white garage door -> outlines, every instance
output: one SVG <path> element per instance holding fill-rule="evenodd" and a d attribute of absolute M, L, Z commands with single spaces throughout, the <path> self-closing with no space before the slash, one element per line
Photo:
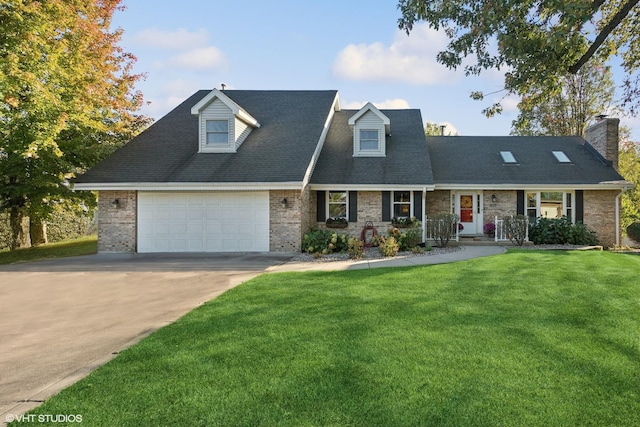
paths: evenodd
<path fill-rule="evenodd" d="M 269 250 L 269 192 L 173 192 L 138 192 L 138 252 L 261 252 Z"/>

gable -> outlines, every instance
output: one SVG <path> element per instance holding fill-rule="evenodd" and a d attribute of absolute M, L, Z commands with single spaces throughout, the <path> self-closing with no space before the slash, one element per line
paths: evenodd
<path fill-rule="evenodd" d="M 215 89 L 210 92 L 191 108 L 191 113 L 199 117 L 199 152 L 206 153 L 222 153 L 235 152 L 248 136 L 252 129 L 261 127 L 258 121 L 221 91 Z"/>
<path fill-rule="evenodd" d="M 358 157 L 384 157 L 386 154 L 386 137 L 389 133 L 390 125 L 390 119 L 372 104 L 368 103 L 355 114 L 349 118 L 348 124 L 353 127 L 353 156 Z"/>

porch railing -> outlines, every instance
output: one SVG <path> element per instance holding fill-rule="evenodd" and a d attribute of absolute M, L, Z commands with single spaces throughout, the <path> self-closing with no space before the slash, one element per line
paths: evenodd
<path fill-rule="evenodd" d="M 453 241 L 459 241 L 459 230 L 457 224 L 453 225 L 444 220 L 440 219 L 433 219 L 425 218 L 425 224 L 424 229 L 425 237 L 425 241 L 429 241 L 438 240 L 440 235 L 441 237 L 444 232 L 449 232 L 451 237 L 450 240 Z M 446 229 L 447 227 L 451 227 L 451 230 Z"/>
<path fill-rule="evenodd" d="M 511 241 L 513 236 L 510 234 L 505 225 L 505 219 L 499 219 L 498 216 L 495 216 L 494 225 L 495 223 L 495 236 L 494 238 L 495 242 Z M 526 234 L 524 241 L 529 241 L 528 236 L 528 218 L 525 218 Z M 509 217 L 513 219 L 513 216 Z"/>

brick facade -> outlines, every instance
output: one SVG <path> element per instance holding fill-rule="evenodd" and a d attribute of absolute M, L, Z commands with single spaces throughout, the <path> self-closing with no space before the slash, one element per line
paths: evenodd
<path fill-rule="evenodd" d="M 269 216 L 270 228 L 269 232 L 270 246 L 270 251 L 277 252 L 293 252 L 300 251 L 303 232 L 303 223 L 308 223 L 308 216 L 303 214 L 308 208 L 308 195 L 297 190 L 283 190 L 281 191 L 270 191 L 269 196 Z M 286 199 L 286 206 L 282 204 L 284 199 Z"/>
<path fill-rule="evenodd" d="M 619 149 L 618 147 L 619 141 L 619 124 L 620 120 L 616 118 L 603 118 L 585 130 L 585 139 L 607 160 L 611 161 L 613 167 L 617 172 L 618 168 Z"/>
<path fill-rule="evenodd" d="M 98 252 L 103 253 L 113 252 L 118 253 L 131 253 L 136 252 L 136 233 L 137 195 L 137 191 L 100 191 L 98 199 Z M 114 200 L 118 200 L 118 205 L 113 204 Z"/>
<path fill-rule="evenodd" d="M 517 192 L 514 190 L 501 191 L 486 190 L 483 192 L 484 220 L 485 223 L 494 221 L 496 215 L 500 218 L 517 214 Z M 496 197 L 496 202 L 492 201 L 494 194 Z"/>
<path fill-rule="evenodd" d="M 595 231 L 600 244 L 605 247 L 611 247 L 615 245 L 616 241 L 616 236 L 620 236 L 620 230 L 616 230 L 615 217 L 616 207 L 615 209 L 616 197 L 620 192 L 615 190 L 599 191 L 584 191 L 583 209 L 584 209 L 583 223 L 591 230 Z"/>

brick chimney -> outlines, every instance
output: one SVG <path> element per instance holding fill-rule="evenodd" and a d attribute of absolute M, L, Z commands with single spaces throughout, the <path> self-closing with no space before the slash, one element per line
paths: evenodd
<path fill-rule="evenodd" d="M 615 170 L 618 171 L 618 154 L 619 134 L 618 132 L 620 119 L 616 118 L 610 118 L 603 115 L 597 117 L 597 121 L 585 130 L 585 139 L 607 160 L 611 161 Z"/>

